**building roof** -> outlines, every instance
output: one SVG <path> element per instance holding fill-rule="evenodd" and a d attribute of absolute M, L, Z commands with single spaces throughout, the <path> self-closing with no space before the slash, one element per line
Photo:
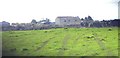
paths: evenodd
<path fill-rule="evenodd" d="M 59 16 L 56 18 L 70 18 L 77 19 L 81 19 L 77 16 Z"/>

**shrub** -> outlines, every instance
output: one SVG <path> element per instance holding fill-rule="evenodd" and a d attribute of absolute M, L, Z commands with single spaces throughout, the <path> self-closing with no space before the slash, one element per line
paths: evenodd
<path fill-rule="evenodd" d="M 120 35 L 120 32 L 117 34 Z"/>
<path fill-rule="evenodd" d="M 21 49 L 24 51 L 25 51 L 29 50 L 26 48 Z"/>
<path fill-rule="evenodd" d="M 100 54 L 96 53 L 94 54 L 98 55 Z"/>
<path fill-rule="evenodd" d="M 112 31 L 111 27 L 109 30 L 108 28 L 108 31 Z"/>
<path fill-rule="evenodd" d="M 18 35 L 14 36 L 17 37 L 18 37 Z"/>
<path fill-rule="evenodd" d="M 44 31 L 44 33 L 47 33 L 47 31 Z"/>
<path fill-rule="evenodd" d="M 82 45 L 85 46 L 87 45 Z"/>
<path fill-rule="evenodd" d="M 65 28 L 63 29 L 67 29 L 69 28 Z"/>
<path fill-rule="evenodd" d="M 87 38 L 94 38 L 93 34 L 92 36 L 87 36 Z"/>
<path fill-rule="evenodd" d="M 64 50 L 69 50 L 66 48 L 61 48 Z"/>
<path fill-rule="evenodd" d="M 101 39 L 101 41 L 105 41 L 105 39 Z"/>

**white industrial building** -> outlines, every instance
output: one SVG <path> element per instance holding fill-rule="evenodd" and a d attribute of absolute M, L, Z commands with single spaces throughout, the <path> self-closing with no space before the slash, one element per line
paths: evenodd
<path fill-rule="evenodd" d="M 55 20 L 55 24 L 63 27 L 65 26 L 74 25 L 80 25 L 81 20 L 80 19 L 78 16 L 74 17 L 75 16 L 58 16 Z"/>

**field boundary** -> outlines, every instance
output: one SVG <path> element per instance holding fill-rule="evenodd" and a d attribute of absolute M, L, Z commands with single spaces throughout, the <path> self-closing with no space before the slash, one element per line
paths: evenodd
<path fill-rule="evenodd" d="M 69 34 L 65 36 L 62 42 L 62 48 L 59 50 L 58 55 L 59 56 L 63 56 L 64 55 L 64 51 L 67 50 L 66 44 L 67 46 L 68 39 L 70 39 L 70 38 Z"/>
<path fill-rule="evenodd" d="M 94 34 L 95 38 L 94 37 L 95 40 L 98 44 L 102 50 L 107 50 L 107 49 L 104 43 L 101 41 L 100 40 L 98 37 L 98 35 L 96 33 Z M 109 51 L 105 52 L 107 53 L 107 57 L 108 56 L 114 55 Z"/>

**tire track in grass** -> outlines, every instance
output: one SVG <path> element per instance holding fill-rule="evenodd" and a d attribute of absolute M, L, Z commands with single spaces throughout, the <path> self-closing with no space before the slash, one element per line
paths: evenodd
<path fill-rule="evenodd" d="M 40 47 L 38 47 L 35 51 L 41 50 L 52 38 L 49 38 L 49 39 L 43 42 Z"/>
<path fill-rule="evenodd" d="M 79 36 L 74 40 L 73 45 L 77 43 L 77 42 L 80 38 L 80 36 Z"/>
<path fill-rule="evenodd" d="M 36 52 L 38 52 L 39 49 L 39 53 L 40 51 L 43 47 L 47 45 L 50 40 L 54 38 L 49 38 L 49 39 L 43 42 L 33 53 Z M 28 55 L 32 54 L 30 53 L 26 54 Z"/>
<path fill-rule="evenodd" d="M 105 45 L 102 41 L 100 41 L 100 39 L 98 38 L 98 35 L 96 33 L 94 33 L 94 36 L 95 36 L 95 40 L 101 48 L 102 50 L 106 51 L 107 54 L 107 56 L 112 56 L 113 54 L 109 50 L 108 51 Z M 107 51 L 106 50 L 107 50 Z"/>
<path fill-rule="evenodd" d="M 64 55 L 64 51 L 67 50 L 66 44 L 67 46 L 68 39 L 70 39 L 70 38 L 69 34 L 65 36 L 62 42 L 62 46 L 58 53 L 58 56 L 63 56 Z"/>
<path fill-rule="evenodd" d="M 101 56 L 99 55 L 107 52 L 105 51 L 99 51 L 101 52 L 96 52 L 91 54 L 88 54 L 90 52 L 87 52 L 87 55 L 88 53 L 87 57 L 88 55 L 93 56 Z M 109 51 L 113 51 L 117 49 L 109 49 Z M 114 56 L 112 55 L 114 54 L 110 55 L 110 56 Z M 104 56 L 104 55 L 103 54 L 103 56 Z M 105 54 L 105 56 L 106 56 L 106 55 Z M 108 56 L 109 56 L 109 55 L 108 54 Z"/>
<path fill-rule="evenodd" d="M 109 49 L 109 51 L 115 51 L 117 49 Z M 112 56 L 117 56 L 119 55 L 111 54 L 113 55 L 109 55 Z M 103 52 L 99 52 L 102 54 Z M 105 52 L 107 51 L 103 51 Z"/>
<path fill-rule="evenodd" d="M 77 43 L 80 38 L 80 36 L 79 36 L 73 41 L 72 48 L 76 46 Z M 70 55 L 73 55 L 71 52 Z"/>

